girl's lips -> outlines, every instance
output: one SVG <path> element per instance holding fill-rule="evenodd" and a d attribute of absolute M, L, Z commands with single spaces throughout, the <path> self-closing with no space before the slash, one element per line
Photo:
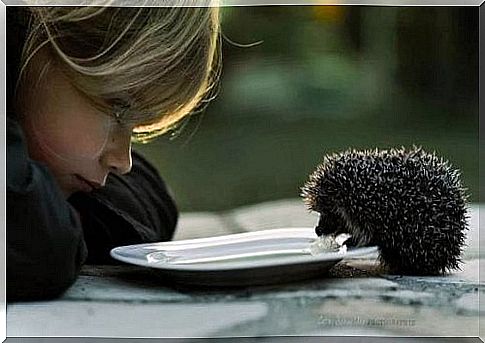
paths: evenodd
<path fill-rule="evenodd" d="M 76 178 L 80 181 L 80 185 L 84 191 L 90 192 L 95 189 L 98 189 L 102 187 L 102 185 L 96 182 L 92 181 L 90 181 L 77 174 L 75 174 Z"/>

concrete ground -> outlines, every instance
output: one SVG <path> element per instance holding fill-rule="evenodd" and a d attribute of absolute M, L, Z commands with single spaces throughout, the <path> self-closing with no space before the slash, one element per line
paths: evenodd
<path fill-rule="evenodd" d="M 199 337 L 343 336 L 479 336 L 479 318 L 483 311 L 478 301 L 484 290 L 479 277 L 480 253 L 479 225 L 480 207 L 473 205 L 470 209 L 470 225 L 462 270 L 442 277 L 415 277 L 383 274 L 379 271 L 375 254 L 361 259 L 342 261 L 320 278 L 285 284 L 224 289 L 204 289 L 172 285 L 161 279 L 146 268 L 128 265 L 118 266 L 85 266 L 77 282 L 57 301 L 14 303 L 7 305 L 7 336 L 168 337 L 194 338 Z M 317 220 L 317 215 L 307 212 L 300 199 L 290 199 L 245 207 L 222 213 L 184 213 L 181 217 L 175 239 L 184 239 L 282 227 L 313 227 Z"/>

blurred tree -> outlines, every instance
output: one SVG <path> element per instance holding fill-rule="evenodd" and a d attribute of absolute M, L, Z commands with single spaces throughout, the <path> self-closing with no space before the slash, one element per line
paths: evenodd
<path fill-rule="evenodd" d="M 478 39 L 478 12 L 472 8 L 460 7 L 440 7 L 438 8 L 404 8 L 400 13 L 397 30 L 397 51 L 399 63 L 397 71 L 398 81 L 405 92 L 412 96 L 421 96 L 425 93 L 432 100 L 443 105 L 443 111 L 438 115 L 453 115 L 458 110 L 470 105 L 471 109 L 477 105 L 469 102 L 478 97 Z M 473 116 L 475 111 L 470 110 L 470 116 Z"/>
<path fill-rule="evenodd" d="M 340 23 L 344 21 L 345 17 L 346 7 L 344 6 L 323 5 L 319 6 L 312 6 L 312 10 L 314 17 L 318 20 L 326 22 L 331 22 Z"/>
<path fill-rule="evenodd" d="M 161 140 L 142 148 L 157 165 L 171 187 L 182 210 L 226 210 L 237 206 L 268 200 L 299 196 L 299 188 L 324 154 L 350 148 L 371 148 L 418 144 L 431 151 L 435 151 L 463 170 L 465 184 L 472 192 L 472 200 L 476 200 L 478 185 L 477 167 L 478 107 L 478 12 L 475 8 L 444 7 L 297 6 L 251 6 L 223 8 L 223 33 L 236 44 L 224 40 L 223 49 L 224 65 L 220 95 L 209 106 L 203 116 L 194 117 L 176 141 Z M 263 44 L 251 45 L 260 40 Z"/>

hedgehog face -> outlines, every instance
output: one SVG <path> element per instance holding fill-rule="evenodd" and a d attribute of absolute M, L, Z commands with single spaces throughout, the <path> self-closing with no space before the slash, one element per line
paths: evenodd
<path fill-rule="evenodd" d="M 315 231 L 318 236 L 329 235 L 337 235 L 343 233 L 351 234 L 351 238 L 346 241 L 346 245 L 354 247 L 361 246 L 372 245 L 373 243 L 370 235 L 365 233 L 361 226 L 348 215 L 343 207 L 335 207 L 328 211 L 321 211 L 318 224 L 315 229 Z"/>
<path fill-rule="evenodd" d="M 370 244 L 379 246 L 383 263 L 389 266 L 391 270 L 409 274 L 440 274 L 449 269 L 457 268 L 462 247 L 464 243 L 466 224 L 466 196 L 459 180 L 459 171 L 452 168 L 449 162 L 415 147 L 410 150 L 401 149 L 362 151 L 351 150 L 325 157 L 323 163 L 318 166 L 304 186 L 301 194 L 309 209 L 320 213 L 320 219 L 316 229 L 317 235 L 344 233 L 352 234 L 352 244 L 359 246 Z"/>

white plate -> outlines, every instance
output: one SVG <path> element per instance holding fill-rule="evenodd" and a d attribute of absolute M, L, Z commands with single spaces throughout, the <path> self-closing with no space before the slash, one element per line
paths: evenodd
<path fill-rule="evenodd" d="M 151 268 L 168 282 L 210 286 L 240 286 L 276 283 L 309 278 L 324 274 L 330 268 L 344 258 L 352 258 L 377 253 L 377 247 L 369 247 L 350 249 L 343 253 L 337 252 L 328 252 L 312 255 L 309 249 L 311 244 L 317 238 L 313 228 L 284 228 L 197 239 L 151 243 L 117 247 L 111 250 L 112 257 L 123 262 Z"/>

